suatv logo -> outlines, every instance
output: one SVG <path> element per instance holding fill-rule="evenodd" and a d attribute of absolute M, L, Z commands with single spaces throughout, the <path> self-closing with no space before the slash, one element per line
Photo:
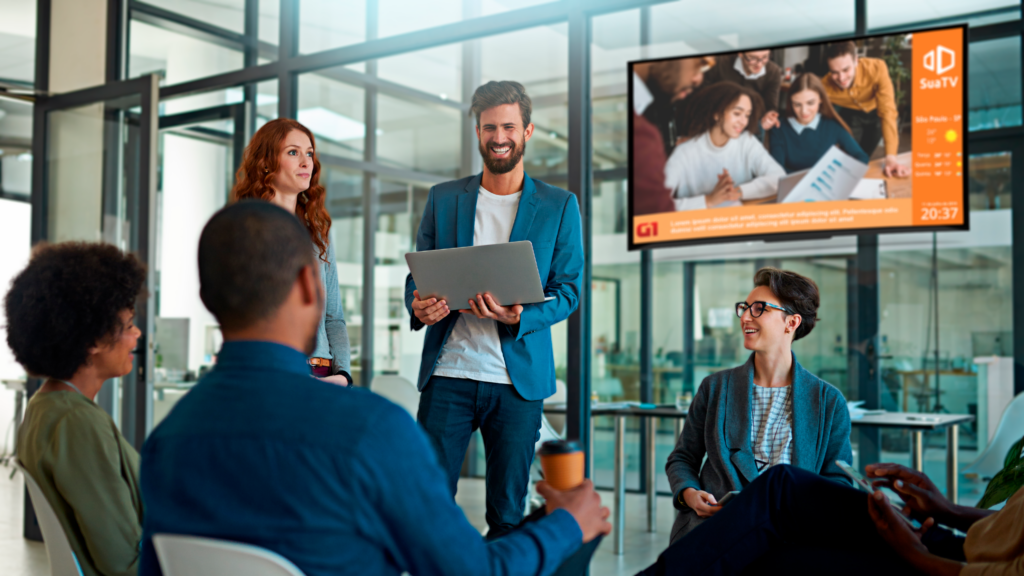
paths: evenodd
<path fill-rule="evenodd" d="M 656 221 L 652 223 L 642 223 L 637 226 L 637 237 L 644 237 L 657 236 L 658 232 L 658 225 Z"/>
<path fill-rule="evenodd" d="M 924 68 L 937 74 L 941 75 L 955 67 L 956 61 L 956 55 L 954 51 L 939 44 L 935 49 L 926 53 L 923 58 L 923 64 Z M 948 63 L 945 59 L 948 55 Z"/>

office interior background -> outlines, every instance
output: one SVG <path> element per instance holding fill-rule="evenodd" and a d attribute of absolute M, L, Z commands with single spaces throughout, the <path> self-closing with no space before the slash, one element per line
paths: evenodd
<path fill-rule="evenodd" d="M 482 170 L 469 104 L 474 88 L 490 80 L 518 80 L 533 97 L 535 133 L 525 152 L 527 174 L 578 194 L 583 214 L 587 271 L 580 311 L 553 329 L 560 401 L 568 402 L 565 434 L 588 440 L 589 400 L 670 403 L 693 392 L 707 374 L 745 362 L 746 354 L 732 304 L 747 297 L 755 270 L 769 264 L 814 278 L 823 292 L 819 325 L 794 347 L 802 365 L 838 387 L 849 400 L 893 411 L 971 413 L 978 419 L 961 430 L 962 466 L 989 440 L 989 398 L 996 390 L 1022 391 L 1024 308 L 1012 288 L 1024 272 L 1024 220 L 1014 218 L 1014 199 L 1024 184 L 1021 54 L 1021 3 L 1004 0 L 785 0 L 700 2 L 645 0 L 91 0 L 0 1 L 0 286 L 26 263 L 33 242 L 100 239 L 137 252 L 150 266 L 149 296 L 138 314 L 147 347 L 132 375 L 108 383 L 98 399 L 136 446 L 214 361 L 220 341 L 216 324 L 199 299 L 195 253 L 200 229 L 225 202 L 244 146 L 258 126 L 276 117 L 294 117 L 316 133 L 357 383 L 369 387 L 379 375 L 399 375 L 415 383 L 424 333 L 411 331 L 403 300 L 407 263 L 430 186 Z M 748 242 L 627 252 L 627 61 L 786 44 L 959 23 L 969 24 L 968 123 L 970 231 L 849 236 L 794 242 Z M 908 432 L 895 430 L 852 438 L 860 465 L 881 460 L 908 461 Z M 610 421 L 597 418 L 594 429 L 594 476 L 599 487 L 611 486 L 613 441 Z M 645 483 L 641 426 L 631 421 L 627 436 L 627 487 L 637 490 Z M 944 433 L 926 436 L 926 468 L 943 490 Z M 13 394 L 0 389 L 5 451 L 12 448 Z M 0 346 L 0 379 L 25 378 L 6 346 Z M 672 422 L 664 422 L 655 439 L 660 463 L 674 445 Z M 467 459 L 466 475 L 483 475 L 483 449 L 477 441 Z M 961 480 L 961 503 L 976 501 L 985 485 Z"/>

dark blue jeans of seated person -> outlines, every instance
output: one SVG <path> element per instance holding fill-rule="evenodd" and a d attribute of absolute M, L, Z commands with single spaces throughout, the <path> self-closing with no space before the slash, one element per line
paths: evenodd
<path fill-rule="evenodd" d="M 422 391 L 417 419 L 434 446 L 441 465 L 447 474 L 452 495 L 456 494 L 459 476 L 472 432 L 479 428 L 483 439 L 486 461 L 486 519 L 489 529 L 487 537 L 493 539 L 509 532 L 522 522 L 529 481 L 529 473 L 539 435 L 543 406 L 542 400 L 528 401 L 522 398 L 512 385 L 481 382 L 472 380 L 433 376 Z"/>
<path fill-rule="evenodd" d="M 768 470 L 742 490 L 740 494 L 713 516 L 663 552 L 656 563 L 643 572 L 643 576 L 754 574 L 761 575 L 775 573 L 782 569 L 789 575 L 900 575 L 917 574 L 916 570 L 902 559 L 878 533 L 868 511 L 867 494 L 805 470 L 788 465 L 777 465 Z M 941 527 L 932 527 L 925 535 L 923 542 L 933 554 L 964 562 L 963 543 L 964 539 Z"/>

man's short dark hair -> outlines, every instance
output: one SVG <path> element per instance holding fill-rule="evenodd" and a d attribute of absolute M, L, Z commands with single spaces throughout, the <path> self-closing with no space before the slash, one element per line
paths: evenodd
<path fill-rule="evenodd" d="M 313 247 L 308 232 L 294 215 L 275 205 L 261 200 L 243 200 L 218 211 L 205 226 L 200 237 L 198 255 L 201 299 L 223 328 L 234 330 L 247 328 L 275 313 L 285 301 L 303 267 L 315 264 Z"/>
<path fill-rule="evenodd" d="M 804 337 L 814 328 L 817 319 L 816 312 L 820 304 L 820 296 L 818 288 L 814 281 L 797 273 L 766 266 L 756 272 L 754 278 L 754 287 L 767 286 L 784 307 L 794 311 L 801 316 L 802 320 L 794 335 L 794 341 Z"/>
<path fill-rule="evenodd" d="M 855 60 L 857 56 L 857 45 L 852 41 L 844 41 L 828 44 L 825 52 L 826 62 L 845 55 L 849 55 Z"/>
<path fill-rule="evenodd" d="M 482 112 L 493 107 L 509 104 L 517 104 L 520 109 L 524 128 L 530 124 L 532 111 L 532 102 L 523 85 L 514 81 L 491 81 L 477 88 L 473 95 L 470 112 L 475 118 L 478 126 Z"/>
<path fill-rule="evenodd" d="M 145 267 L 134 255 L 122 253 L 116 246 L 98 243 L 67 242 L 40 246 L 35 249 L 27 267 L 14 278 L 4 301 L 7 323 L 7 342 L 16 359 L 30 375 L 68 380 L 88 361 L 90 348 L 107 342 L 119 336 L 125 327 L 120 314 L 126 310 L 134 310 L 137 298 L 143 293 L 147 276 Z"/>

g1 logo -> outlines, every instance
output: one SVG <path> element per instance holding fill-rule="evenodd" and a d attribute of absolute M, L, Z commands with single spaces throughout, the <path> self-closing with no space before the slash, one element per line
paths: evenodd
<path fill-rule="evenodd" d="M 658 232 L 658 225 L 657 221 L 652 223 L 642 223 L 637 226 L 637 237 L 644 237 L 657 236 Z"/>

